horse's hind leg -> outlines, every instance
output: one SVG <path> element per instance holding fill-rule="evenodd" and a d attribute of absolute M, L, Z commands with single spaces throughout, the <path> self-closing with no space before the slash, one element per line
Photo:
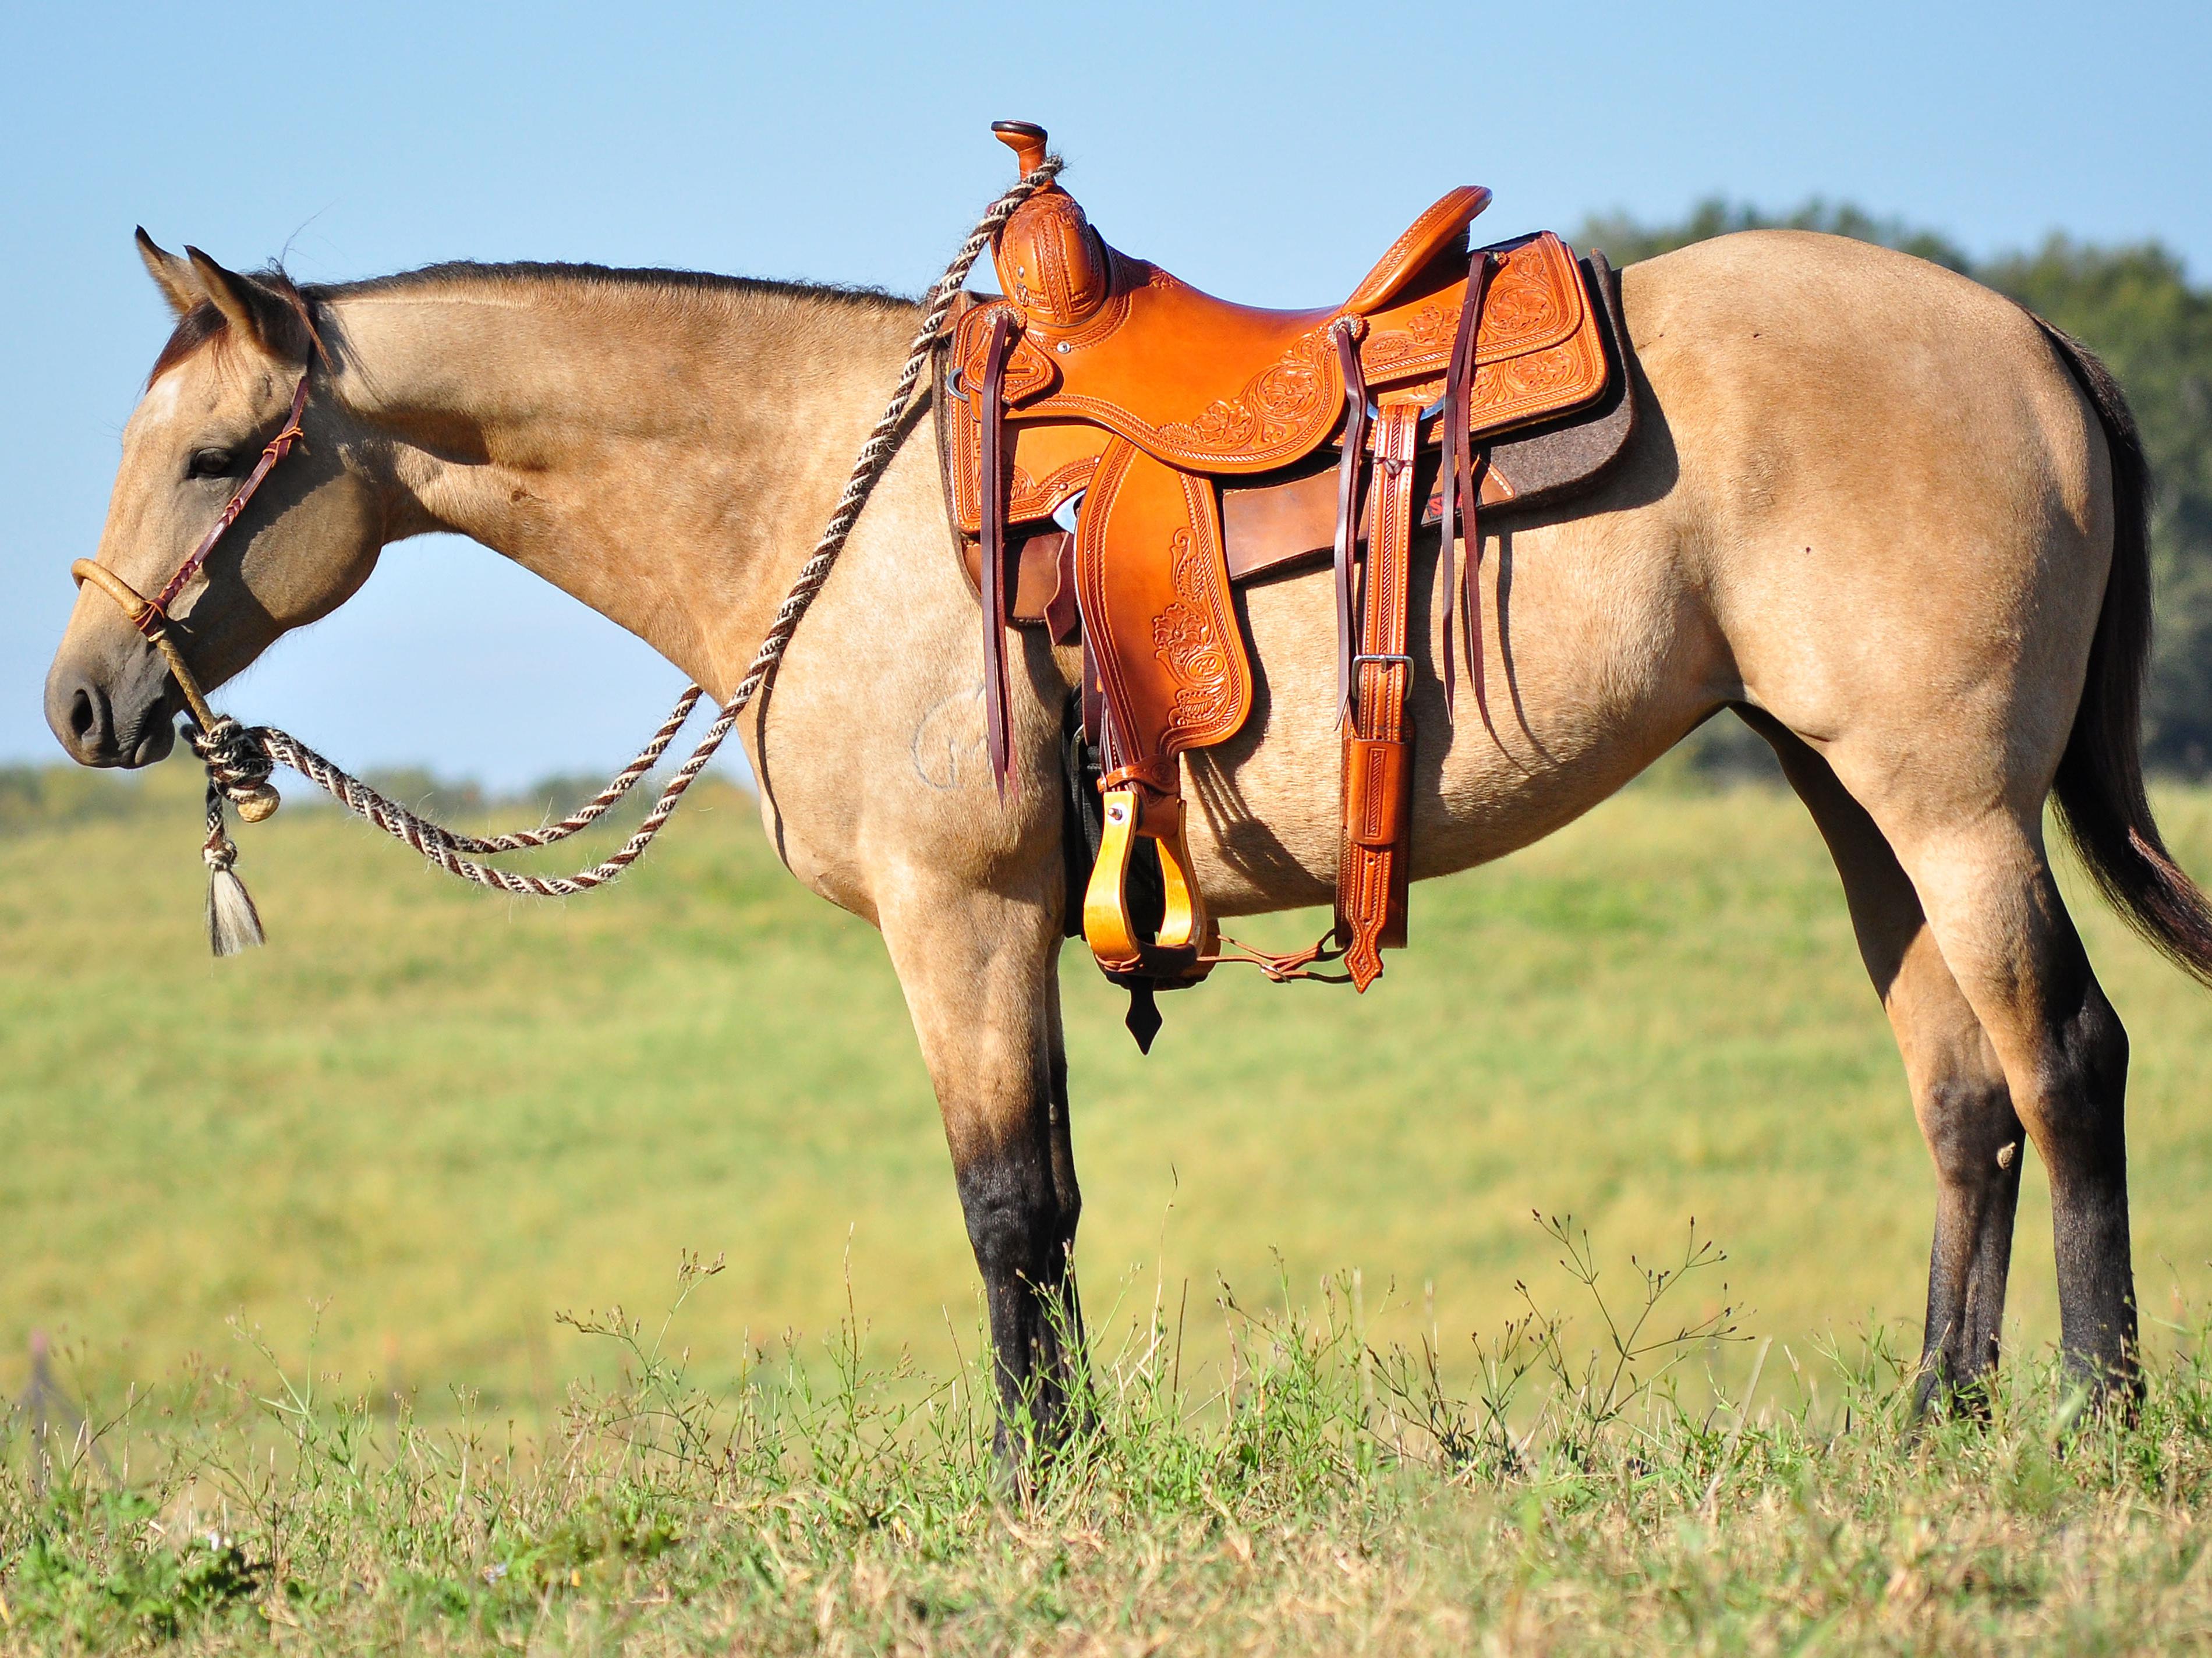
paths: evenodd
<path fill-rule="evenodd" d="M 1972 1401 L 1998 1357 L 2021 1175 L 2023 1132 L 1995 1050 L 1936 944 L 1916 892 L 1873 819 L 1843 787 L 1826 761 L 1769 716 L 1747 709 L 1743 716 L 1771 745 L 1829 847 L 1844 888 L 1862 957 L 1893 1029 L 1918 1120 L 1936 1169 L 1937 1194 L 1917 1404 L 1923 1412 L 1952 1396 Z"/>
<path fill-rule="evenodd" d="M 2000 807 L 1963 823 L 1936 823 L 1918 836 L 1885 824 L 1920 897 L 1942 957 L 1987 1035 L 2007 1079 L 2012 1103 L 2048 1169 L 2052 1199 L 2063 1348 L 2069 1367 L 2098 1384 L 2133 1387 L 2136 1329 L 2128 1206 L 2124 1110 L 2129 1045 L 2124 1028 L 2100 987 L 2056 885 L 2042 843 L 2039 800 L 2035 811 L 2014 813 Z"/>

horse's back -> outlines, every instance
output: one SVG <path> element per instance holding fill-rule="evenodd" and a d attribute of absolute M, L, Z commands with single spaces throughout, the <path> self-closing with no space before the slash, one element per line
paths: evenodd
<path fill-rule="evenodd" d="M 1794 445 L 1789 461 L 1802 485 L 1824 493 L 1868 470 L 1895 496 L 1916 465 L 1948 496 L 1963 483 L 2016 486 L 2021 462 L 2050 468 L 2070 514 L 2085 524 L 2093 517 L 2101 443 L 2094 412 L 2034 318 L 2016 302 L 1959 273 L 1905 252 L 1844 237 L 1808 231 L 1757 229 L 1717 238 L 1628 267 L 1623 273 L 1624 312 L 1638 359 L 1662 419 L 1694 436 L 1680 451 L 1702 474 L 1766 478 L 1778 470 L 1777 443 Z"/>
<path fill-rule="evenodd" d="M 2027 748 L 2054 756 L 2076 701 L 2109 547 L 2108 471 L 2094 414 L 2033 318 L 2013 302 L 1954 272 L 1887 248 L 1816 233 L 1758 230 L 1712 240 L 1626 269 L 1622 298 L 1634 355 L 1638 428 L 1620 464 L 1583 500 L 1529 513 L 1495 513 L 1486 525 L 1480 694 L 1443 705 L 1425 556 L 1414 575 L 1416 873 L 1424 878 L 1487 860 L 1539 838 L 1605 799 L 1723 702 L 1760 705 L 1817 741 L 1861 739 L 1888 751 L 1971 711 L 1990 754 L 2007 751 L 1998 734 L 2025 721 L 2038 729 Z M 1193 762 L 1204 877 L 1223 914 L 1322 898 L 1334 876 L 1336 762 L 1328 579 L 1321 573 L 1243 591 L 1261 685 L 1249 732 Z"/>

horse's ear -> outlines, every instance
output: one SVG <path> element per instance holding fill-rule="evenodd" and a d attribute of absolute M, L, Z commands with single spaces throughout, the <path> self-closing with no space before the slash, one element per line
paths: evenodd
<path fill-rule="evenodd" d="M 167 252 L 155 244 L 142 226 L 134 231 L 137 246 L 143 264 L 173 313 L 180 317 L 206 297 L 191 267 L 184 258 Z"/>
<path fill-rule="evenodd" d="M 198 248 L 187 245 L 185 251 L 191 273 L 210 301 L 239 333 L 275 356 L 289 355 L 286 343 L 294 331 L 287 326 L 294 319 L 283 301 L 251 278 L 226 270 Z"/>

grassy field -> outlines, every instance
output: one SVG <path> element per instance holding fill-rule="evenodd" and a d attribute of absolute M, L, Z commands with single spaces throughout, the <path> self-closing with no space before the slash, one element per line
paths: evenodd
<path fill-rule="evenodd" d="M 0 812 L 0 1341 L 52 1332 L 67 1388 L 112 1411 L 135 1385 L 168 1414 L 135 1453 L 161 1515 L 248 1491 L 231 1466 L 277 1430 L 371 1436 L 376 1467 L 419 1469 L 392 1512 L 447 1516 L 381 1564 L 344 1481 L 269 1485 L 250 1508 L 258 1588 L 202 1599 L 267 1609 L 285 1535 L 325 1537 L 294 1598 L 312 1611 L 350 1573 L 380 1586 L 337 1640 L 377 1645 L 410 1617 L 442 1635 L 684 1643 L 757 1614 L 764 1647 L 1121 1643 L 1171 1626 L 1224 1645 L 1316 1643 L 1335 1614 L 1387 1650 L 1517 1628 L 1595 1642 L 1628 1617 L 1673 1638 L 1729 1629 L 1761 1650 L 1824 1626 L 1912 1646 L 1913 1607 L 1980 1607 L 1952 1631 L 2111 1634 L 2094 1607 L 2112 1582 L 2175 1582 L 2172 1630 L 2207 1630 L 2195 1507 L 2205 1382 L 2184 1330 L 2211 1299 L 2212 1002 L 2077 898 L 2098 967 L 2135 1040 L 2130 1127 L 2140 1287 L 2162 1368 L 2153 1419 L 2094 1455 L 2050 1463 L 2051 1388 L 2029 1376 L 2001 1430 L 1905 1454 L 1881 1430 L 1895 1402 L 1879 1355 L 1914 1344 L 1931 1184 L 1891 1046 L 1818 839 L 1788 796 L 1636 790 L 1516 859 L 1419 892 L 1413 948 L 1370 996 L 1221 979 L 1167 1005 L 1169 1029 L 1146 1060 L 1120 1030 L 1120 1002 L 1074 950 L 1066 965 L 1087 1296 L 1108 1351 L 1146 1351 L 1156 1310 L 1180 1359 L 1167 1405 L 1153 1364 L 1104 1412 L 1128 1430 L 1024 1519 L 995 1515 L 960 1376 L 978 1357 L 975 1283 L 927 1084 L 875 935 L 799 890 L 775 861 L 743 795 L 712 793 L 623 887 L 592 900 L 529 910 L 455 887 L 334 814 L 289 810 L 245 840 L 272 948 L 229 963 L 205 960 L 191 777 L 167 767 L 134 809 Z M 1438 1405 L 1370 1414 L 1376 1378 L 1295 1321 L 1347 1322 L 1352 1272 L 1373 1348 L 1436 1345 L 1440 1394 L 1465 1401 L 1528 1280 L 1542 1308 L 1576 1293 L 1531 1212 L 1576 1216 L 1617 1296 L 1696 1225 L 1730 1257 L 1672 1291 L 1674 1321 L 1696 1326 L 1729 1306 L 1747 1344 L 1684 1346 L 1685 1419 L 1640 1394 L 1637 1417 L 1583 1422 L 1562 1387 L 1510 1468 L 1435 1433 Z M 99 1585 L 139 1570 L 223 1574 L 213 1552 L 144 1567 L 144 1515 L 11 1488 L 0 1582 L 36 1643 L 137 1628 Z M 553 1315 L 616 1305 L 658 1315 L 684 1250 L 726 1260 L 676 1328 L 721 1460 L 636 1452 L 637 1364 Z M 560 1529 L 601 1587 L 722 1608 L 658 1624 L 529 1565 L 507 1588 L 495 1541 Z M 2046 1203 L 2032 1158 L 2013 1295 L 2014 1351 L 2034 1355 L 2056 1334 Z M 370 1411 L 233 1423 L 231 1382 L 276 1369 Z M 1255 1460 L 1220 1390 L 1242 1364 L 1247 1408 L 1309 1414 L 1312 1456 Z M 2212 794 L 2167 793 L 2160 805 L 2185 863 L 2212 872 Z M 2063 1521 L 2076 1539 L 2030 1588 L 1976 1564 Z M 567 1449 L 467 1474 L 446 1453 L 481 1443 Z M 1761 1417 L 1722 1457 L 1732 1403 L 1762 1350 Z M 813 1388 L 880 1436 L 779 1417 Z M 833 1356 L 851 1338 L 894 1374 L 848 1386 Z M 937 1631 L 912 1608 L 939 1595 L 993 1616 Z M 737 1515 L 772 1512 L 812 1540 L 763 1544 Z M 814 1484 L 756 1462 L 767 1445 L 817 1467 Z M 1980 1521 L 1952 1511 L 1995 1479 L 2007 1494 Z M 909 1530 L 837 1530 L 877 1503 Z M 785 1548 L 739 1592 L 715 1575 Z M 1767 1520 L 1739 1533 L 1716 1525 L 1732 1503 Z M 1771 1618 L 1741 1601 L 1760 1582 L 1785 1600 Z M 1303 916 L 1255 928 L 1286 940 L 1313 930 Z M 1224 1282 L 1271 1335 L 1223 1309 Z M 1176 1621 L 1214 1597 L 1229 1622 Z M 320 1448 L 282 1466 L 351 1467 Z M 967 1450 L 917 1453 L 923 1428 Z"/>
<path fill-rule="evenodd" d="M 400 1382 L 432 1410 L 453 1382 L 527 1409 L 580 1362 L 550 1321 L 557 1309 L 653 1305 L 682 1249 L 729 1259 L 690 1339 L 710 1370 L 789 1328 L 817 1335 L 854 1306 L 879 1341 L 943 1369 L 975 1322 L 973 1274 L 930 1092 L 874 932 L 801 890 L 773 859 L 744 796 L 710 795 L 623 888 L 563 907 L 525 908 L 456 885 L 336 814 L 290 810 L 247 835 L 244 864 L 270 925 L 272 947 L 222 964 L 205 957 L 190 773 L 169 766 L 137 815 L 0 836 L 0 1192 L 10 1245 L 0 1256 L 0 1341 L 46 1327 L 103 1381 L 160 1376 L 192 1351 L 221 1358 L 237 1314 L 297 1354 L 319 1306 L 319 1364 Z M 1308 1298 L 1324 1273 L 1358 1268 L 1381 1329 L 1492 1327 L 1548 1254 L 1529 1214 L 1572 1212 L 1609 1255 L 1671 1248 L 1692 1217 L 1729 1248 L 1729 1283 L 1751 1330 L 1792 1343 L 1912 1323 L 1922 1291 L 1931 1182 L 1886 1025 L 1856 959 L 1834 875 L 1795 800 L 1755 790 L 1687 798 L 1642 789 L 1499 866 L 1422 889 L 1413 949 L 1370 997 L 1230 975 L 1164 1005 L 1170 1023 L 1149 1060 L 1120 1029 L 1121 1002 L 1075 949 L 1066 963 L 1086 1279 L 1094 1308 L 1213 1284 Z M 2075 905 L 2135 1044 L 2130 1127 L 2142 1296 L 2160 1313 L 2212 1288 L 2212 1004 L 2084 898 Z M 2028 1346 L 2056 1334 L 2046 1213 L 2032 1162 L 2013 1307 Z M 2212 870 L 2212 797 L 2177 793 L 2162 803 L 2185 860 Z M 1258 924 L 1287 940 L 1313 929 L 1299 916 Z"/>
<path fill-rule="evenodd" d="M 1699 1354 L 1698 1333 L 1668 1335 L 1681 1283 L 1613 1298 L 1620 1313 L 1656 1312 L 1651 1334 L 1590 1352 L 1547 1317 L 1485 1342 L 1486 1377 L 1463 1393 L 1437 1385 L 1421 1359 L 1374 1352 L 1351 1339 L 1340 1295 L 1314 1316 L 1235 1309 L 1238 1363 L 1209 1385 L 1179 1378 L 1170 1324 L 1137 1332 L 1097 1370 L 1097 1427 L 1022 1496 L 994 1478 L 974 1369 L 933 1384 L 836 1345 L 830 1369 L 769 1358 L 719 1393 L 702 1391 L 655 1338 L 625 1326 L 584 1332 L 619 1362 L 611 1388 L 575 1389 L 558 1430 L 540 1447 L 477 1418 L 433 1430 L 324 1394 L 266 1355 L 240 1378 L 203 1374 L 168 1386 L 42 1463 L 17 1453 L 0 1499 L 0 1649 L 32 1653 L 170 1647 L 192 1653 L 2087 1653 L 2201 1650 L 2212 1637 L 2212 1361 L 2204 1334 L 2155 1363 L 2140 1418 L 2128 1424 L 2088 1414 L 2044 1364 L 2014 1368 L 1987 1422 L 1906 1428 L 1899 1366 L 1864 1352 L 1782 1408 L 1680 1407 L 1668 1372 Z"/>

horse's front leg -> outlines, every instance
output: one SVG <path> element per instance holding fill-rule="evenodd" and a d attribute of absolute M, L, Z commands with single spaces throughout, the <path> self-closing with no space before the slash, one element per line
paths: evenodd
<path fill-rule="evenodd" d="M 985 1286 L 1001 1414 L 994 1440 L 1001 1467 L 1018 1475 L 1068 1435 L 1081 1376 L 1081 1324 L 1072 1258 L 1080 1206 L 1069 1136 L 1066 1060 L 1061 1041 L 1056 962 L 1062 937 L 1051 904 L 932 881 L 902 893 L 880 915 L 939 1102 L 969 1236 Z"/>

